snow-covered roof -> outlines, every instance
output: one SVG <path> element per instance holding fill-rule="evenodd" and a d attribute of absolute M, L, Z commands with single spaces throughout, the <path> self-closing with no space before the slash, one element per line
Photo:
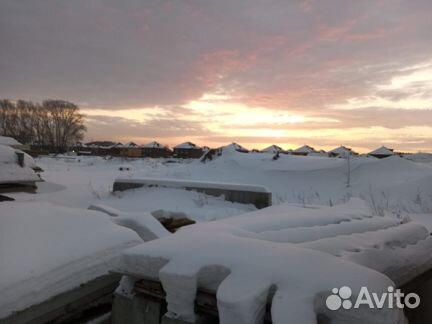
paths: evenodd
<path fill-rule="evenodd" d="M 308 145 L 303 145 L 305 146 L 302 146 L 294 150 L 293 151 L 293 152 L 298 153 L 308 153 L 315 152 L 315 149 Z"/>
<path fill-rule="evenodd" d="M 158 142 L 155 141 L 142 145 L 143 148 L 160 148 L 158 149 L 164 148 L 164 146 Z"/>
<path fill-rule="evenodd" d="M 76 145 L 77 147 L 82 148 L 86 148 L 89 146 L 87 144 L 80 142 L 79 141 Z"/>
<path fill-rule="evenodd" d="M 127 143 L 122 145 L 122 147 L 127 148 L 132 148 L 137 147 L 139 146 L 135 143 L 133 142 L 129 142 Z"/>
<path fill-rule="evenodd" d="M 13 138 L 12 137 L 0 136 L 0 145 L 15 146 L 22 146 L 22 144 Z"/>
<path fill-rule="evenodd" d="M 261 150 L 261 152 L 266 153 L 270 153 L 283 152 L 283 150 L 280 146 L 276 145 L 272 145 L 270 146 L 265 148 Z"/>
<path fill-rule="evenodd" d="M 176 149 L 199 149 L 201 148 L 197 145 L 193 143 L 188 141 L 189 142 L 186 142 L 179 144 L 174 147 Z"/>
<path fill-rule="evenodd" d="M 184 228 L 176 234 L 129 249 L 123 254 L 118 267 L 118 271 L 142 278 L 161 280 L 166 294 L 168 312 L 190 322 L 194 317 L 194 303 L 197 284 L 202 288 L 216 292 L 219 315 L 225 323 L 262 323 L 267 296 L 272 296 L 271 315 L 274 323 L 285 323 L 288 317 L 293 323 L 312 323 L 325 308 L 325 299 L 332 294 L 333 288 L 348 285 L 356 295 L 365 286 L 377 293 L 387 292 L 388 287 L 401 286 L 432 267 L 432 238 L 424 226 L 411 223 L 401 223 L 397 218 L 382 216 L 373 216 L 366 204 L 358 199 L 353 199 L 344 205 L 299 211 L 294 213 L 286 211 L 291 207 L 277 206 L 224 220 L 192 225 Z M 390 308 L 382 308 L 379 313 L 366 311 L 362 316 L 366 323 L 379 322 L 381 318 L 403 319 L 403 313 Z M 340 321 L 346 314 L 334 312 L 326 312 L 331 321 L 335 315 Z M 221 277 L 221 268 L 230 275 Z M 276 287 L 276 292 L 272 295 L 272 287 Z"/>
<path fill-rule="evenodd" d="M 340 146 L 328 152 L 330 153 L 341 154 L 353 152 L 352 151 L 350 148 L 344 146 Z"/>
<path fill-rule="evenodd" d="M 95 142 L 90 142 L 86 144 L 88 147 L 95 148 L 110 148 L 119 145 L 121 145 L 121 143 L 118 143 L 110 141 L 93 141 Z"/>
<path fill-rule="evenodd" d="M 40 179 L 37 175 L 32 169 L 35 165 L 34 161 L 29 155 L 25 153 L 8 146 L 0 145 L 0 184 L 9 183 L 32 182 L 36 181 L 40 181 Z M 18 164 L 18 158 L 16 152 L 24 153 L 24 165 L 23 167 Z"/>
<path fill-rule="evenodd" d="M 369 155 L 380 155 L 387 156 L 394 155 L 393 149 L 388 148 L 384 146 L 381 147 L 369 153 Z"/>
<path fill-rule="evenodd" d="M 328 152 L 330 153 L 339 156 L 346 156 L 353 155 L 357 154 L 350 148 L 344 146 L 340 146 L 336 148 Z"/>
<path fill-rule="evenodd" d="M 1 262 L 0 279 L 0 318 L 6 317 L 13 312 L 19 311 L 76 287 L 91 280 L 106 274 L 112 269 L 120 252 L 127 248 L 143 242 L 134 231 L 114 224 L 108 216 L 99 212 L 80 209 L 67 208 L 41 202 L 2 202 L 0 217 L 1 241 L 0 258 Z"/>
<path fill-rule="evenodd" d="M 230 144 L 225 146 L 221 147 L 222 151 L 234 151 L 242 152 L 246 152 L 250 151 L 246 148 L 237 143 L 234 142 Z"/>

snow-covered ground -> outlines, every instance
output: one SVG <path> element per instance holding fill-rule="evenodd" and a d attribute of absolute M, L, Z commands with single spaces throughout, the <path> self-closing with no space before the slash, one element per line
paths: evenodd
<path fill-rule="evenodd" d="M 18 201 L 47 201 L 64 206 L 82 208 L 87 208 L 91 205 L 101 203 L 125 211 L 136 212 L 145 211 L 149 212 L 161 209 L 170 211 L 186 213 L 190 218 L 198 221 L 203 220 L 212 220 L 231 216 L 255 210 L 255 206 L 228 202 L 221 197 L 214 197 L 192 191 L 186 191 L 182 189 L 158 188 L 145 188 L 123 192 L 112 193 L 113 182 L 118 177 L 132 176 L 136 172 L 149 176 L 162 177 L 170 175 L 176 178 L 182 179 L 181 172 L 187 164 L 165 164 L 157 160 L 137 160 L 127 162 L 133 171 L 120 171 L 118 166 L 124 166 L 126 162 L 119 159 L 107 160 L 97 157 L 86 157 L 59 159 L 46 157 L 36 161 L 45 170 L 41 177 L 46 181 L 38 184 L 38 194 L 15 193 L 10 195 Z"/>
<path fill-rule="evenodd" d="M 432 209 L 432 162 L 423 155 L 417 157 L 423 162 L 416 162 L 396 157 L 381 159 L 358 157 L 352 157 L 348 163 L 346 159 L 319 157 L 306 157 L 281 154 L 279 160 L 273 160 L 271 154 L 253 153 L 246 154 L 233 151 L 229 151 L 214 160 L 206 163 L 195 160 L 176 163 L 167 163 L 162 159 L 138 159 L 125 162 L 119 159 L 105 160 L 99 157 L 78 157 L 66 159 L 41 158 L 36 161 L 45 171 L 42 176 L 46 182 L 38 184 L 38 195 L 18 194 L 13 195 L 18 200 L 35 200 L 50 201 L 65 206 L 85 208 L 94 203 L 102 202 L 107 205 L 128 211 L 152 211 L 156 209 L 165 209 L 184 212 L 197 220 L 210 220 L 240 214 L 254 209 L 254 207 L 227 202 L 222 199 L 176 189 L 146 188 L 120 193 L 111 194 L 112 184 L 117 177 L 146 178 L 164 178 L 263 185 L 273 193 L 273 204 L 287 202 L 302 206 L 311 205 L 329 206 L 344 203 L 352 197 L 359 197 L 367 201 L 375 213 L 384 213 L 385 209 L 401 215 L 412 213 L 430 213 Z M 130 171 L 120 171 L 118 167 L 127 163 L 130 167 Z M 413 155 L 411 159 L 418 160 Z"/>
<path fill-rule="evenodd" d="M 14 262 L 9 260 L 21 237 L 30 237 L 36 240 L 35 248 L 52 242 L 52 235 L 44 241 L 42 233 L 44 227 L 60 240 L 66 228 L 70 230 L 71 248 L 80 242 L 75 240 L 94 227 L 88 226 L 85 218 L 100 219 L 108 230 L 100 235 L 101 241 L 113 230 L 112 226 L 134 233 L 117 225 L 134 229 L 142 239 L 148 235 L 172 237 L 153 224 L 150 233 L 145 228 L 152 213 L 182 213 L 201 224 L 178 233 L 190 233 L 208 221 L 223 220 L 209 227 L 214 233 L 208 236 L 209 243 L 202 244 L 202 248 L 216 246 L 218 239 L 222 240 L 235 232 L 234 246 L 230 248 L 231 238 L 224 243 L 226 251 L 240 244 L 246 256 L 253 250 L 266 254 L 267 249 L 279 249 L 280 244 L 296 244 L 296 248 L 289 247 L 280 251 L 281 255 L 312 265 L 314 258 L 331 263 L 319 253 L 335 256 L 345 255 L 347 260 L 385 272 L 384 262 L 395 262 L 398 257 L 389 252 L 383 262 L 372 267 L 368 262 L 379 259 L 375 252 L 351 253 L 351 249 L 370 251 L 370 245 L 386 247 L 383 243 L 396 241 L 395 236 L 412 244 L 411 240 L 424 240 L 428 233 L 425 228 L 414 223 L 424 224 L 430 232 L 432 226 L 432 160 L 429 155 L 422 154 L 405 159 L 396 156 L 380 160 L 375 158 L 351 157 L 350 160 L 315 156 L 307 157 L 281 154 L 275 161 L 272 154 L 258 153 L 241 153 L 234 150 L 223 150 L 222 155 L 204 163 L 197 160 L 181 160 L 174 162 L 162 159 L 106 159 L 99 157 L 42 157 L 35 160 L 44 171 L 41 176 L 45 181 L 37 184 L 37 194 L 21 193 L 8 194 L 17 201 L 8 204 L 0 203 L 0 219 L 5 225 L 0 227 L 1 234 L 0 255 L 7 255 L 11 266 L 1 272 L 0 284 L 5 287 L 21 287 L 19 283 L 38 276 L 38 253 L 30 258 L 23 257 L 31 266 L 27 274 L 13 273 Z M 172 188 L 144 188 L 112 193 L 113 182 L 117 178 L 148 178 L 259 185 L 268 188 L 273 194 L 273 208 L 258 210 L 253 206 L 225 201 L 222 197 L 215 197 L 192 191 Z M 11 206 L 16 206 L 35 215 L 35 228 L 39 230 L 40 238 L 35 237 L 30 228 L 23 229 L 17 224 L 25 219 L 18 217 L 12 221 L 10 215 L 15 215 Z M 95 211 L 84 211 L 92 205 L 99 205 L 118 210 L 117 219 Z M 53 267 L 44 268 L 48 274 L 65 260 L 46 249 L 46 256 Z M 75 211 L 67 217 L 43 214 L 45 209 L 64 208 Z M 20 228 L 16 238 L 4 235 L 7 225 Z M 228 309 L 233 305 L 228 297 L 233 291 L 228 289 L 222 301 Z M 355 233 L 356 248 L 352 246 L 350 240 L 338 239 Z M 406 249 L 403 255 L 405 261 L 417 252 Z M 83 256 L 67 252 L 68 257 L 79 261 Z M 362 272 L 355 267 L 341 263 L 341 268 Z M 75 209 L 79 209 L 78 221 L 64 227 L 77 214 Z M 190 243 L 186 234 L 181 234 L 185 247 Z M 330 283 L 340 283 L 332 276 L 326 276 Z M 20 253 L 27 251 L 18 243 Z M 337 212 L 339 205 L 343 205 L 342 212 Z M 224 262 L 233 262 L 228 255 Z M 402 222 L 408 222 L 408 226 L 399 226 Z M 245 262 L 252 268 L 257 265 Z M 283 271 L 274 274 L 282 277 Z M 79 267 L 73 271 L 80 273 Z M 366 275 L 374 281 L 373 276 Z"/>

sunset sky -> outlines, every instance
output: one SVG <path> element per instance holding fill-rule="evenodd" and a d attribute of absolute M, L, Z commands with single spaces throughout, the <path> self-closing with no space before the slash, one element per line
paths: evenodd
<path fill-rule="evenodd" d="M 87 116 L 87 140 L 104 140 L 133 141 L 141 144 L 154 140 L 171 145 L 187 140 L 203 145 L 218 146 L 235 141 L 249 148 L 261 148 L 276 143 L 287 149 L 309 144 L 317 148 L 329 149 L 342 144 L 364 151 L 383 145 L 403 151 L 432 151 L 432 0 L 375 0 L 371 1 L 325 0 L 310 1 L 268 0 L 37 0 L 30 1 L 0 0 L 0 98 L 40 101 L 49 98 L 65 99 L 78 104 Z"/>

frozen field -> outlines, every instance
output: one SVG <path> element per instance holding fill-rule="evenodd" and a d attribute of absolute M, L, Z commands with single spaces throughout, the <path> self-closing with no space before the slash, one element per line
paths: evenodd
<path fill-rule="evenodd" d="M 246 154 L 228 151 L 213 161 L 205 163 L 196 160 L 177 163 L 167 163 L 163 160 L 143 159 L 125 161 L 118 159 L 105 160 L 99 157 L 80 157 L 61 159 L 43 157 L 36 161 L 45 171 L 42 175 L 45 182 L 38 184 L 38 195 L 18 194 L 13 195 L 18 201 L 35 200 L 47 201 L 70 207 L 86 208 L 93 203 L 102 203 L 125 211 L 152 211 L 158 209 L 184 212 L 196 220 L 211 220 L 239 214 L 255 209 L 255 207 L 227 202 L 220 198 L 207 196 L 203 194 L 176 189 L 144 189 L 112 194 L 112 185 L 115 178 L 138 178 L 143 177 L 225 182 L 262 185 L 270 189 L 273 194 L 273 204 L 290 203 L 302 206 L 310 205 L 329 206 L 344 203 L 352 197 L 358 197 L 367 201 L 375 213 L 383 213 L 387 210 L 399 215 L 410 213 L 430 213 L 432 209 L 432 163 L 430 159 L 419 158 L 420 162 L 415 162 L 397 157 L 393 157 L 382 160 L 362 157 L 352 158 L 349 165 L 345 159 L 283 155 L 274 162 L 271 154 L 256 153 Z M 128 166 L 130 171 L 119 171 L 120 166 Z"/>

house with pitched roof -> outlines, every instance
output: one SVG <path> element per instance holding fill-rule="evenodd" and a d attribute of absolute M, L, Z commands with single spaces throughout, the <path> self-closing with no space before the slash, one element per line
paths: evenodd
<path fill-rule="evenodd" d="M 152 142 L 145 144 L 141 146 L 141 153 L 142 157 L 156 158 L 160 158 L 169 157 L 172 155 L 172 151 L 165 145 L 163 145 L 156 141 L 152 141 Z"/>
<path fill-rule="evenodd" d="M 176 145 L 173 150 L 173 157 L 180 158 L 200 158 L 203 156 L 204 152 L 203 148 L 189 141 Z"/>

